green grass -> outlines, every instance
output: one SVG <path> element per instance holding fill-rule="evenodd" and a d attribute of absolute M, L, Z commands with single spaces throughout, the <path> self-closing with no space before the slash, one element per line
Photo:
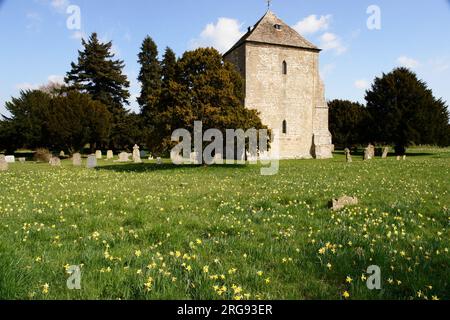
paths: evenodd
<path fill-rule="evenodd" d="M 0 299 L 341 299 L 346 290 L 355 299 L 450 299 L 449 264 L 450 149 L 415 149 L 407 161 L 397 161 L 393 158 L 346 164 L 342 153 L 327 161 L 283 161 L 278 175 L 270 177 L 260 175 L 258 166 L 175 167 L 169 164 L 158 166 L 152 162 L 138 165 L 101 162 L 97 171 L 71 167 L 70 161 L 63 161 L 63 168 L 52 168 L 45 164 L 13 164 L 8 172 L 0 173 Z M 382 291 L 370 291 L 361 278 L 370 265 L 379 265 L 382 273 Z M 326 207 L 329 199 L 343 195 L 358 196 L 360 205 L 333 213 Z M 68 291 L 66 284 L 68 276 L 64 270 L 67 265 L 82 265 L 82 290 Z M 43 287 L 48 283 L 48 293 Z"/>

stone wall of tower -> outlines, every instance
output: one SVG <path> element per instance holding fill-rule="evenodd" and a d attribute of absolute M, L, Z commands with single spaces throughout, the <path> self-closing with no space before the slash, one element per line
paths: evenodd
<path fill-rule="evenodd" d="M 328 111 L 319 74 L 318 65 L 319 54 L 317 51 L 258 43 L 247 42 L 226 56 L 226 60 L 234 64 L 241 73 L 245 80 L 245 107 L 259 111 L 262 122 L 278 132 L 279 142 L 279 155 L 281 159 L 320 158 L 330 158 L 331 154 L 331 137 L 328 130 Z M 283 62 L 287 63 L 287 74 L 283 74 Z M 283 120 L 287 125 L 287 133 L 283 134 Z"/>

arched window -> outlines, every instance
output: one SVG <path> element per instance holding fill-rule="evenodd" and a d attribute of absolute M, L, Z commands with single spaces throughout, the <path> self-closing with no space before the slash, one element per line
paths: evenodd
<path fill-rule="evenodd" d="M 285 61 L 283 61 L 282 67 L 283 75 L 287 75 L 287 70 L 288 72 L 287 67 L 288 69 L 287 62 Z"/>
<path fill-rule="evenodd" d="M 283 134 L 287 134 L 287 122 L 288 121 L 284 120 L 282 126 L 282 130 Z"/>

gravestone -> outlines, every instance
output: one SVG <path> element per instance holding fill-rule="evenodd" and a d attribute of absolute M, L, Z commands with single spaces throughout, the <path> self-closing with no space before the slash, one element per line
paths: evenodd
<path fill-rule="evenodd" d="M 140 149 L 138 145 L 135 145 L 133 148 L 133 156 L 132 154 L 133 162 L 136 163 L 142 163 L 141 156 L 140 157 L 140 152 L 139 148 Z"/>
<path fill-rule="evenodd" d="M 4 155 L 0 155 L 0 171 L 7 171 L 8 169 L 8 162 L 6 160 Z"/>
<path fill-rule="evenodd" d="M 8 163 L 15 163 L 15 156 L 5 156 L 5 161 Z"/>
<path fill-rule="evenodd" d="M 346 160 L 347 163 L 352 163 L 352 158 L 350 149 L 346 148 L 345 150 Z"/>
<path fill-rule="evenodd" d="M 371 160 L 375 157 L 375 147 L 371 144 L 370 143 L 366 149 L 365 147 L 364 154 L 364 161 Z"/>
<path fill-rule="evenodd" d="M 65 152 L 63 151 L 60 152 L 60 157 L 64 157 L 63 158 L 65 157 Z"/>
<path fill-rule="evenodd" d="M 74 166 L 81 166 L 82 164 L 82 157 L 80 153 L 75 153 L 73 156 L 73 157 L 72 161 Z"/>
<path fill-rule="evenodd" d="M 400 155 L 399 157 L 398 155 L 396 159 L 398 160 L 396 161 L 398 161 L 402 160 L 401 159 Z"/>
<path fill-rule="evenodd" d="M 150 153 L 148 159 L 149 160 L 151 160 L 149 161 L 154 160 L 154 158 Z"/>
<path fill-rule="evenodd" d="M 144 158 L 146 158 L 148 155 L 146 151 L 142 150 L 141 149 L 140 154 L 141 159 Z"/>
<path fill-rule="evenodd" d="M 387 147 L 383 148 L 383 150 L 382 159 L 386 159 L 388 156 L 390 149 L 389 147 Z"/>
<path fill-rule="evenodd" d="M 61 165 L 61 161 L 59 157 L 51 157 L 50 162 L 49 160 L 49 164 L 53 167 L 60 167 Z"/>
<path fill-rule="evenodd" d="M 88 169 L 92 169 L 97 167 L 97 155 L 89 155 L 87 161 L 87 167 Z"/>
<path fill-rule="evenodd" d="M 329 205 L 330 209 L 334 211 L 340 210 L 348 206 L 351 206 L 358 205 L 359 201 L 358 198 L 354 197 L 344 196 L 336 199 L 332 199 L 332 200 Z"/>
<path fill-rule="evenodd" d="M 95 154 L 95 156 L 97 160 L 101 160 L 102 158 L 102 154 L 101 150 L 97 150 Z"/>
<path fill-rule="evenodd" d="M 119 155 L 119 160 L 116 161 L 119 162 L 129 162 L 130 160 L 129 161 L 130 154 L 125 152 L 121 152 Z"/>
<path fill-rule="evenodd" d="M 24 163 L 26 162 L 26 158 L 22 157 L 17 159 L 19 160 L 18 161 L 23 164 Z"/>
<path fill-rule="evenodd" d="M 407 158 L 405 154 L 403 157 L 404 162 L 405 161 L 406 161 Z"/>
<path fill-rule="evenodd" d="M 158 164 L 156 165 L 161 165 L 162 164 L 162 160 L 159 156 L 156 161 L 158 161 L 156 163 Z"/>
<path fill-rule="evenodd" d="M 110 160 L 114 158 L 114 154 L 112 150 L 108 150 L 107 153 L 107 160 Z"/>

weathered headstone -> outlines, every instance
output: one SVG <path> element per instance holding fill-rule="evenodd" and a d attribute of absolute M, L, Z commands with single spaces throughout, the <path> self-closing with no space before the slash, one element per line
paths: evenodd
<path fill-rule="evenodd" d="M 15 156 L 5 156 L 5 161 L 8 163 L 15 163 Z"/>
<path fill-rule="evenodd" d="M 405 161 L 406 161 L 407 158 L 405 154 L 403 157 L 404 162 Z"/>
<path fill-rule="evenodd" d="M 139 148 L 140 149 L 138 145 L 135 145 L 133 148 L 133 156 L 132 154 L 133 162 L 136 163 L 142 163 L 141 156 L 140 157 L 140 152 Z"/>
<path fill-rule="evenodd" d="M 386 159 L 388 156 L 390 149 L 389 147 L 387 147 L 383 148 L 383 150 L 382 159 Z"/>
<path fill-rule="evenodd" d="M 60 152 L 60 157 L 65 157 L 65 152 L 63 151 Z"/>
<path fill-rule="evenodd" d="M 365 147 L 364 154 L 364 161 L 371 160 L 375 157 L 375 147 L 371 144 L 370 143 L 366 149 Z"/>
<path fill-rule="evenodd" d="M 82 164 L 82 157 L 80 153 L 75 153 L 73 156 L 72 161 L 74 166 L 81 166 Z"/>
<path fill-rule="evenodd" d="M 400 155 L 399 157 L 398 155 L 396 159 L 398 160 L 396 161 L 398 161 L 402 160 L 401 159 Z"/>
<path fill-rule="evenodd" d="M 107 153 L 107 160 L 110 160 L 114 158 L 114 154 L 112 150 L 108 150 Z"/>
<path fill-rule="evenodd" d="M 87 167 L 88 169 L 92 169 L 97 167 L 97 155 L 89 155 L 87 161 Z"/>
<path fill-rule="evenodd" d="M 18 161 L 22 164 L 26 162 L 26 158 L 25 157 L 21 157 L 17 159 L 19 160 Z"/>
<path fill-rule="evenodd" d="M 156 165 L 161 165 L 162 164 L 162 160 L 159 156 L 156 161 L 158 161 L 156 163 L 158 164 Z"/>
<path fill-rule="evenodd" d="M 352 163 L 352 158 L 350 149 L 346 148 L 345 150 L 346 160 L 347 163 Z"/>
<path fill-rule="evenodd" d="M 61 161 L 59 157 L 51 157 L 50 162 L 49 160 L 49 164 L 53 167 L 57 167 L 61 166 Z"/>
<path fill-rule="evenodd" d="M 154 158 L 150 153 L 148 159 L 149 160 L 154 160 Z"/>
<path fill-rule="evenodd" d="M 329 205 L 331 209 L 331 210 L 335 211 L 340 210 L 348 206 L 351 206 L 358 205 L 359 201 L 358 198 L 354 197 L 344 196 L 336 199 L 332 199 L 332 200 Z"/>
<path fill-rule="evenodd" d="M 116 161 L 119 162 L 128 162 L 130 161 L 129 156 L 130 158 L 130 154 L 125 152 L 121 152 L 119 155 L 119 160 Z"/>
<path fill-rule="evenodd" d="M 97 160 L 101 160 L 102 158 L 102 152 L 101 150 L 97 150 L 95 154 L 95 156 Z"/>
<path fill-rule="evenodd" d="M 0 155 L 0 171 L 7 171 L 8 169 L 8 162 L 6 160 L 4 155 Z"/>

